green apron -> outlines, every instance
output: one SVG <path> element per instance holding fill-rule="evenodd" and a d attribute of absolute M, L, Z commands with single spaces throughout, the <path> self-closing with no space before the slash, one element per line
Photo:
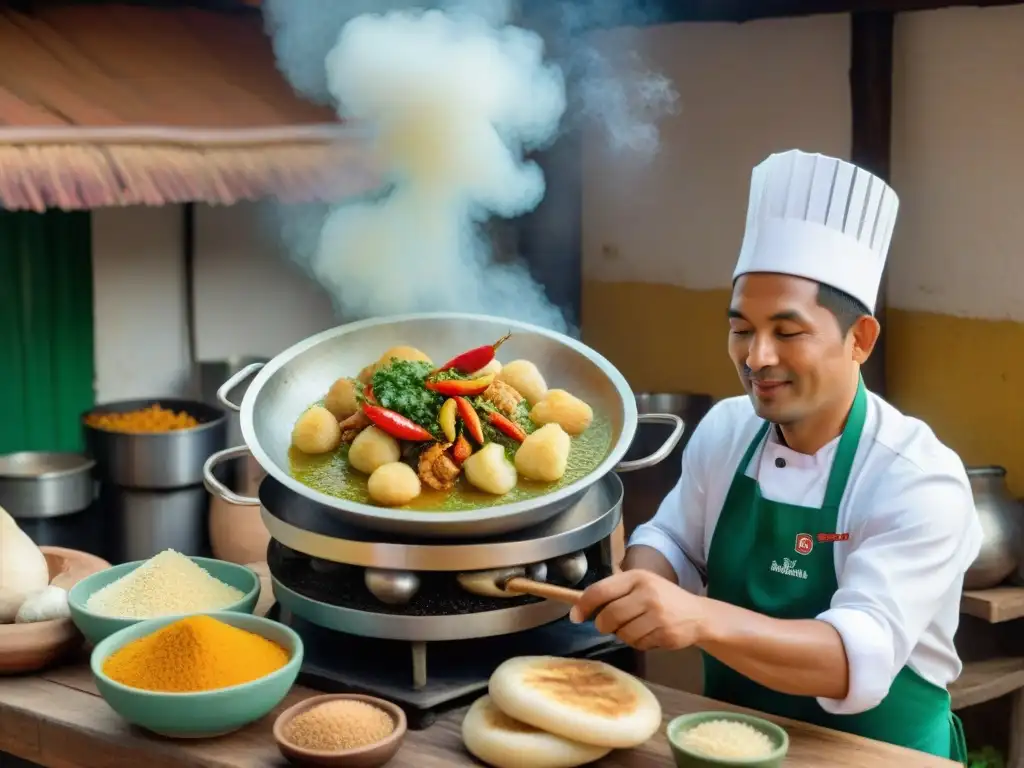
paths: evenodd
<path fill-rule="evenodd" d="M 750 444 L 737 469 L 712 538 L 707 563 L 707 594 L 711 598 L 779 619 L 812 619 L 828 609 L 838 587 L 832 545 L 819 540 L 817 533 L 837 533 L 838 511 L 851 471 L 867 413 L 867 392 L 861 381 L 835 455 L 821 509 L 768 501 L 762 497 L 757 481 L 744 473 L 772 425 L 766 422 Z M 753 682 L 704 652 L 705 696 L 729 703 L 882 741 L 966 763 L 966 750 L 959 720 L 951 711 L 949 692 L 924 680 L 908 666 L 901 668 L 884 700 L 867 712 L 850 715 L 837 715 L 825 712 L 814 697 L 793 696 L 774 691 Z"/>

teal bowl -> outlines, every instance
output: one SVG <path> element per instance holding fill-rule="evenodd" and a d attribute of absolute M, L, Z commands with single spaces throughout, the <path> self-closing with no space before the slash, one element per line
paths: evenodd
<path fill-rule="evenodd" d="M 90 644 L 94 645 L 116 632 L 146 620 L 143 619 L 117 618 L 89 612 L 85 606 L 94 593 L 138 568 L 148 561 L 136 561 L 109 568 L 86 577 L 73 586 L 68 593 L 68 603 L 72 621 Z M 192 561 L 204 569 L 213 577 L 240 590 L 244 594 L 241 600 L 220 610 L 252 615 L 260 597 L 261 583 L 259 576 L 250 568 L 221 560 L 199 557 L 190 557 Z M 163 618 L 182 618 L 178 615 L 174 617 L 158 617 Z"/>
<path fill-rule="evenodd" d="M 290 653 L 290 660 L 285 666 L 267 676 L 248 683 L 204 692 L 174 693 L 156 692 L 128 687 L 112 680 L 103 673 L 102 668 L 107 658 L 131 641 L 141 638 L 179 620 L 182 617 L 166 617 L 140 622 L 119 631 L 99 643 L 92 652 L 90 664 L 95 683 L 101 696 L 116 713 L 130 723 L 160 735 L 175 738 L 210 738 L 233 732 L 264 717 L 283 701 L 296 681 L 303 658 L 303 646 L 300 638 L 293 630 L 269 619 L 236 612 L 223 611 L 203 614 L 240 629 L 259 635 L 280 645 Z"/>
<path fill-rule="evenodd" d="M 789 739 L 785 730 L 772 722 L 749 714 L 717 711 L 707 711 L 679 716 L 670 721 L 666 730 L 667 737 L 677 768 L 780 768 L 788 751 Z M 688 730 L 700 724 L 712 720 L 722 720 L 746 724 L 762 732 L 771 740 L 775 747 L 771 753 L 763 757 L 751 758 L 735 758 L 713 757 L 690 750 L 680 744 L 679 737 Z"/>

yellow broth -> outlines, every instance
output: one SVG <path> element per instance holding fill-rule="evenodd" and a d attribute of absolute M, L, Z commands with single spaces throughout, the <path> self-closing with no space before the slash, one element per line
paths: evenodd
<path fill-rule="evenodd" d="M 408 505 L 399 508 L 429 511 L 457 511 L 517 502 L 546 494 L 572 483 L 590 473 L 604 460 L 611 446 L 612 429 L 609 421 L 596 415 L 594 420 L 583 434 L 571 438 L 571 446 L 566 472 L 560 480 L 553 483 L 533 482 L 520 477 L 516 487 L 505 495 L 498 497 L 476 490 L 461 475 L 453 491 L 439 492 L 424 486 L 421 495 Z M 347 461 L 348 444 L 331 454 L 319 455 L 306 455 L 293 446 L 289 452 L 290 471 L 293 477 L 306 486 L 329 495 L 355 502 L 376 505 L 370 498 L 367 488 L 368 476 L 350 467 Z"/>

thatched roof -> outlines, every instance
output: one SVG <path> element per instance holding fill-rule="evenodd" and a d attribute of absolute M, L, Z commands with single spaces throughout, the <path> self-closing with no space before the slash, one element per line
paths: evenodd
<path fill-rule="evenodd" d="M 0 10 L 0 207 L 7 209 L 79 208 L 192 201 L 227 203 L 273 195 L 291 201 L 335 199 L 373 189 L 377 180 L 357 132 L 342 125 L 331 110 L 308 102 L 295 93 L 275 67 L 271 46 L 258 15 L 225 14 L 194 9 L 102 5 L 49 7 L 27 15 Z"/>

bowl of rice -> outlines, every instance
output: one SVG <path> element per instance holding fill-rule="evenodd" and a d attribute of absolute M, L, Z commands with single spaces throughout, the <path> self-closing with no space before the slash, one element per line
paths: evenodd
<path fill-rule="evenodd" d="M 787 732 L 779 726 L 762 718 L 743 713 L 708 711 L 682 715 L 669 722 L 666 733 L 677 768 L 711 768 L 719 766 L 730 766 L 748 768 L 780 768 L 790 746 Z"/>
<path fill-rule="evenodd" d="M 78 582 L 68 593 L 68 604 L 72 620 L 90 644 L 94 645 L 120 630 L 146 620 L 218 611 L 252 614 L 260 597 L 261 583 L 258 574 L 248 567 L 210 558 L 184 556 L 172 550 L 166 550 L 147 560 L 131 562 L 103 570 Z"/>

